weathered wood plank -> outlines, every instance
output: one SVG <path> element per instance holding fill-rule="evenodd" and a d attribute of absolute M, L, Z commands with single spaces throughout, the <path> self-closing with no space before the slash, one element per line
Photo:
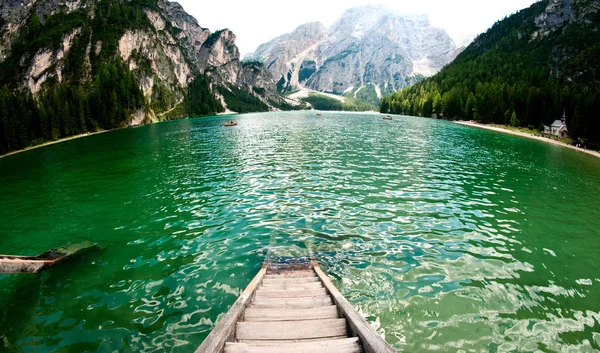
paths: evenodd
<path fill-rule="evenodd" d="M 291 309 L 296 308 L 298 309 L 303 308 L 311 308 L 323 306 L 328 306 L 333 304 L 332 298 L 329 296 L 320 296 L 318 297 L 296 298 L 255 298 L 252 303 L 252 307 L 257 308 L 287 308 Z"/>
<path fill-rule="evenodd" d="M 321 320 L 287 321 L 271 322 L 237 322 L 236 337 L 239 340 L 294 340 L 301 339 L 322 338 L 340 336 L 347 333 L 347 325 L 345 319 L 325 319 Z"/>
<path fill-rule="evenodd" d="M 313 271 L 292 271 L 288 272 L 282 272 L 278 274 L 267 274 L 264 279 L 281 278 L 286 278 L 305 277 L 309 277 L 316 276 L 316 273 Z"/>
<path fill-rule="evenodd" d="M 266 284 L 264 282 L 260 288 L 271 290 L 276 289 L 285 289 L 292 290 L 301 289 L 299 290 L 306 289 L 312 289 L 323 288 L 322 282 L 318 282 L 304 283 L 282 283 L 272 284 L 274 283 Z"/>
<path fill-rule="evenodd" d="M 360 353 L 362 350 L 357 338 L 347 338 L 345 339 L 339 339 L 319 341 L 292 343 L 263 344 L 259 343 L 227 343 L 225 349 L 225 353 L 321 353 L 325 352 L 330 353 Z"/>
<path fill-rule="evenodd" d="M 227 341 L 234 340 L 236 324 L 240 319 L 244 313 L 246 308 L 250 303 L 253 296 L 259 284 L 263 279 L 266 273 L 268 265 L 264 263 L 261 269 L 237 300 L 233 305 L 217 324 L 212 331 L 194 353 L 213 353 L 222 352 Z"/>
<path fill-rule="evenodd" d="M 266 279 L 266 277 L 263 281 L 263 284 L 297 284 L 304 283 L 319 282 L 319 278 L 316 276 L 312 276 L 314 277 L 308 277 L 286 278 L 282 278 Z"/>
<path fill-rule="evenodd" d="M 275 345 L 283 343 L 283 342 L 288 343 L 314 342 L 321 341 L 325 341 L 335 339 L 345 339 L 349 337 L 345 334 L 340 336 L 320 338 L 305 339 L 287 340 L 236 340 L 237 343 L 259 343 L 263 345 Z"/>
<path fill-rule="evenodd" d="M 291 321 L 304 320 L 327 319 L 339 318 L 337 307 L 334 305 L 328 306 L 318 307 L 306 309 L 282 309 L 254 308 L 250 307 L 246 310 L 245 317 L 245 321 Z"/>
<path fill-rule="evenodd" d="M 348 324 L 353 334 L 359 337 L 366 353 L 394 353 L 395 351 L 352 306 L 339 291 L 320 268 L 317 262 L 313 260 L 313 267 L 325 287 L 331 295 L 335 303 L 338 307 L 342 315 L 348 320 Z"/>
<path fill-rule="evenodd" d="M 312 263 L 309 261 L 302 261 L 304 262 L 291 263 L 287 262 L 281 263 L 274 262 L 269 264 L 269 268 L 266 274 L 277 274 L 285 272 L 298 271 L 312 271 Z"/>
<path fill-rule="evenodd" d="M 261 288 L 256 291 L 256 298 L 290 298 L 307 297 L 322 296 L 327 295 L 326 288 L 311 289 L 289 290 L 284 289 L 276 290 L 272 290 Z"/>

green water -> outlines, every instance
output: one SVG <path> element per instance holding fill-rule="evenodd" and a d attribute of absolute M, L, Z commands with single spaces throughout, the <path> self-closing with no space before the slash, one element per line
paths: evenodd
<path fill-rule="evenodd" d="M 93 241 L 102 247 L 36 275 L 0 276 L 0 352 L 193 352 L 258 270 L 268 251 L 314 254 L 350 302 L 371 321 L 394 347 L 403 352 L 587 352 L 600 350 L 600 160 L 570 150 L 517 137 L 431 120 L 405 117 L 383 122 L 380 115 L 326 113 L 321 119 L 308 112 L 243 115 L 237 128 L 221 127 L 228 118 L 191 119 L 112 132 L 49 146 L 0 159 L 0 252 L 32 255 L 70 243 Z"/>

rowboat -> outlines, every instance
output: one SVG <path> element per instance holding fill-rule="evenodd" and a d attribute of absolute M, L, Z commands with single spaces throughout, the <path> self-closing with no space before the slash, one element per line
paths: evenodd
<path fill-rule="evenodd" d="M 317 353 L 325 352 L 350 353 L 391 353 L 395 351 L 354 308 L 343 296 L 320 268 L 316 260 L 300 259 L 266 263 L 196 351 L 195 353 Z"/>
<path fill-rule="evenodd" d="M 225 123 L 224 126 L 227 127 L 237 126 L 238 124 L 237 122 L 233 121 L 227 123 Z"/>
<path fill-rule="evenodd" d="M 394 119 L 390 116 L 387 116 L 382 119 L 384 120 L 392 120 Z"/>
<path fill-rule="evenodd" d="M 84 243 L 76 244 L 50 250 L 38 256 L 24 256 L 0 255 L 0 274 L 38 273 L 73 255 L 96 246 L 96 244 L 85 242 Z"/>

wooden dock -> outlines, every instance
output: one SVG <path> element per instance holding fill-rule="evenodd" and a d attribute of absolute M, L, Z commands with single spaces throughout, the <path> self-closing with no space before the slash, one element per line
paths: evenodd
<path fill-rule="evenodd" d="M 290 261 L 283 263 L 264 264 L 262 268 L 224 317 L 219 322 L 195 353 L 319 353 L 323 352 L 338 353 L 388 353 L 395 352 L 342 295 L 319 267 L 316 261 Z"/>

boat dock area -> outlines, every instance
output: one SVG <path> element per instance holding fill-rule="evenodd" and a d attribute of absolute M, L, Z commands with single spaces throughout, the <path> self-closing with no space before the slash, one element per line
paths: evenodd
<path fill-rule="evenodd" d="M 306 260 L 281 263 L 266 263 L 227 313 L 220 321 L 195 353 L 284 353 L 306 353 L 315 352 L 356 353 L 360 352 L 375 353 L 388 353 L 395 352 L 341 294 L 323 272 L 315 261 Z"/>

